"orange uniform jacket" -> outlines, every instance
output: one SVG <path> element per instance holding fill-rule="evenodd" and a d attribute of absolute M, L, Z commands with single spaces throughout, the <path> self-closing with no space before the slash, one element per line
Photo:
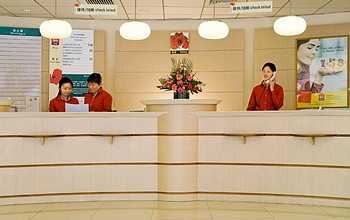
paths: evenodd
<path fill-rule="evenodd" d="M 60 95 L 50 101 L 49 111 L 52 112 L 65 112 L 65 103 L 74 104 L 79 104 L 79 103 L 78 99 L 74 98 L 75 97 L 70 96 L 68 101 L 67 102 L 63 100 L 62 99 Z"/>
<path fill-rule="evenodd" d="M 94 98 L 92 93 L 88 92 L 85 96 L 84 104 L 89 104 L 89 111 L 102 112 L 104 112 L 111 111 L 112 107 L 112 96 L 107 92 L 102 89 L 102 86 L 98 91 Z"/>
<path fill-rule="evenodd" d="M 277 110 L 281 108 L 283 106 L 284 96 L 283 88 L 279 85 L 277 84 L 274 85 L 274 90 L 272 93 L 269 87 L 265 87 L 263 83 L 260 84 L 256 86 L 255 86 L 253 90 L 246 110 L 250 111 L 259 110 Z"/>

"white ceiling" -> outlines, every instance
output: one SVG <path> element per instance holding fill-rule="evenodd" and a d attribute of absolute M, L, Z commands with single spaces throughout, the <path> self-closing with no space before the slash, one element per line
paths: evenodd
<path fill-rule="evenodd" d="M 117 6 L 118 15 L 114 16 L 101 16 L 79 15 L 74 15 L 74 3 L 87 4 L 87 0 L 0 0 L 0 16 L 21 17 L 47 18 L 68 19 L 95 19 L 124 20 L 135 19 L 135 0 L 90 0 L 97 2 L 111 2 Z M 236 19 L 247 18 L 270 17 L 278 17 L 285 16 L 290 14 L 295 15 L 317 15 L 350 12 L 350 0 L 273 0 L 273 11 L 269 13 L 231 14 L 229 0 L 216 0 L 215 9 L 215 18 L 220 19 Z M 210 0 L 136 0 L 136 19 L 141 20 L 204 20 L 214 18 L 214 7 Z M 267 1 L 269 0 L 239 0 L 235 2 L 250 2 Z M 22 11 L 29 8 L 29 12 Z M 139 10 L 147 10 L 145 12 Z"/>

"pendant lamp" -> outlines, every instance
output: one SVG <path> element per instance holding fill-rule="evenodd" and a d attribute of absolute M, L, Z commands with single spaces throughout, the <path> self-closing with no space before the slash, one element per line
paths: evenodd
<path fill-rule="evenodd" d="M 129 21 L 125 23 L 122 24 L 119 30 L 120 34 L 124 39 L 129 40 L 143 40 L 149 37 L 151 32 L 151 30 L 150 26 L 146 23 L 138 21 L 136 21 L 136 0 L 135 1 L 135 20 L 133 21 Z"/>
<path fill-rule="evenodd" d="M 201 37 L 207 39 L 221 39 L 225 38 L 228 34 L 229 32 L 229 28 L 226 23 L 223 22 L 219 20 L 215 20 L 215 1 L 217 0 L 214 0 L 213 3 L 213 16 L 214 20 L 206 21 L 201 23 L 198 28 L 198 32 Z"/>
<path fill-rule="evenodd" d="M 72 29 L 71 25 L 67 22 L 66 21 L 53 19 L 53 20 L 44 21 L 40 26 L 40 31 L 41 35 L 47 38 L 55 38 L 53 39 L 60 38 L 65 38 L 71 35 Z M 56 17 L 57 7 L 57 0 L 55 0 L 55 16 L 53 17 Z"/>
<path fill-rule="evenodd" d="M 291 36 L 298 35 L 302 33 L 306 30 L 307 24 L 305 20 L 302 17 L 289 15 L 289 16 L 282 17 L 276 20 L 273 27 L 275 32 L 279 35 L 284 36 Z M 290 15 L 291 13 L 292 4 L 291 0 L 290 1 Z"/>

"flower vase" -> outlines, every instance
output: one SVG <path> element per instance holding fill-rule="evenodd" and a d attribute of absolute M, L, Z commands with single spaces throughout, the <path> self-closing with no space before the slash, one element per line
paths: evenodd
<path fill-rule="evenodd" d="M 184 91 L 180 93 L 178 92 L 174 92 L 174 99 L 189 99 L 189 91 L 187 90 L 182 90 Z"/>

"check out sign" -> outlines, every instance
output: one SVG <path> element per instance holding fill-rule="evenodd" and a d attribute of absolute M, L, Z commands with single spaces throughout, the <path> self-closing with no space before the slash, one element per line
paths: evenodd
<path fill-rule="evenodd" d="M 272 12 L 272 1 L 265 1 L 263 2 L 232 2 L 230 6 L 230 12 L 233 13 L 250 13 L 255 12 L 253 13 L 260 12 Z"/>
<path fill-rule="evenodd" d="M 109 5 L 91 4 L 75 4 L 74 7 L 74 14 L 85 15 L 117 15 L 117 5 Z"/>

